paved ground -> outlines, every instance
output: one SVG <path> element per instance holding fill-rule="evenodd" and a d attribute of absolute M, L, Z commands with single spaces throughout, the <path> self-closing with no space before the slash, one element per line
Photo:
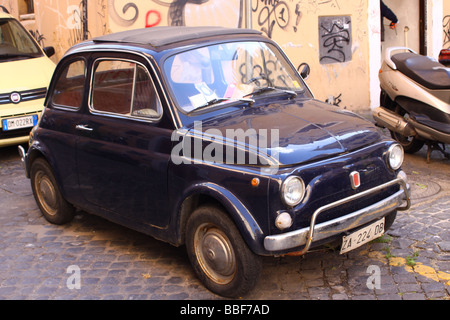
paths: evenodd
<path fill-rule="evenodd" d="M 70 224 L 63 226 L 51 225 L 42 218 L 33 198 L 29 182 L 24 176 L 15 147 L 0 150 L 0 299 L 12 300 L 41 299 L 136 299 L 161 300 L 165 299 L 190 300 L 204 299 L 221 300 L 221 298 L 207 291 L 195 277 L 183 248 L 177 248 L 96 217 L 80 212 Z M 399 214 L 392 228 L 382 242 L 371 243 L 347 254 L 342 255 L 330 248 L 312 252 L 303 257 L 265 258 L 263 273 L 255 290 L 243 299 L 265 300 L 270 299 L 375 300 L 450 299 L 450 205 L 450 161 L 445 159 L 438 153 L 433 153 L 432 162 L 427 164 L 423 149 L 418 155 L 407 156 L 404 168 L 409 175 L 412 188 L 413 206 L 408 212 Z"/>

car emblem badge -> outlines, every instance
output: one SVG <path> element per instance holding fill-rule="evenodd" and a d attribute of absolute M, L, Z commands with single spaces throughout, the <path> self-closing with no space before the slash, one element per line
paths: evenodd
<path fill-rule="evenodd" d="M 11 101 L 16 104 L 20 102 L 21 101 L 21 97 L 20 93 L 16 92 L 12 92 L 14 93 L 11 93 L 10 98 Z"/>
<path fill-rule="evenodd" d="M 360 175 L 359 172 L 355 171 L 350 173 L 350 178 L 351 184 L 353 189 L 357 189 L 360 185 L 361 183 L 360 179 Z"/>

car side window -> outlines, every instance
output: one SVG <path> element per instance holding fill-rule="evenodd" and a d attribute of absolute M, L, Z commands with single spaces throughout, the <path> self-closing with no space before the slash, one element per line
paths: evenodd
<path fill-rule="evenodd" d="M 161 114 L 161 105 L 152 81 L 145 67 L 135 62 L 123 60 L 100 60 L 95 63 L 94 68 L 91 102 L 91 107 L 93 110 L 108 114 L 116 114 L 124 116 L 148 118 L 159 118 Z"/>
<path fill-rule="evenodd" d="M 59 78 L 55 82 L 56 84 L 52 96 L 52 104 L 56 106 L 78 109 L 81 107 L 84 90 L 85 80 L 85 64 L 84 60 L 77 60 L 67 65 L 59 75 Z"/>

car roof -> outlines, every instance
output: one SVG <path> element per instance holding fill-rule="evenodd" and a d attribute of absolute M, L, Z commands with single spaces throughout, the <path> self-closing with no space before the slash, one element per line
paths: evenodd
<path fill-rule="evenodd" d="M 170 26 L 168 27 L 155 27 L 131 30 L 110 34 L 93 39 L 93 41 L 99 43 L 104 42 L 125 43 L 129 43 L 145 45 L 150 45 L 156 48 L 159 47 L 183 41 L 205 38 L 213 36 L 236 35 L 250 35 L 261 34 L 261 32 L 256 30 L 206 26 L 208 27 L 176 27 Z"/>

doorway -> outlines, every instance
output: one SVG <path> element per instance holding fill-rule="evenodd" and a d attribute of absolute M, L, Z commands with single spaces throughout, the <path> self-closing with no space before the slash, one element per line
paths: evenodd
<path fill-rule="evenodd" d="M 385 41 L 381 45 L 384 52 L 384 48 L 401 46 L 410 48 L 417 52 L 421 52 L 424 41 L 425 19 L 426 14 L 424 11 L 426 0 L 384 0 L 384 2 L 396 15 L 399 21 L 395 29 L 391 29 L 388 25 L 392 22 L 385 18 L 383 20 L 384 28 L 385 32 L 384 37 Z"/>

